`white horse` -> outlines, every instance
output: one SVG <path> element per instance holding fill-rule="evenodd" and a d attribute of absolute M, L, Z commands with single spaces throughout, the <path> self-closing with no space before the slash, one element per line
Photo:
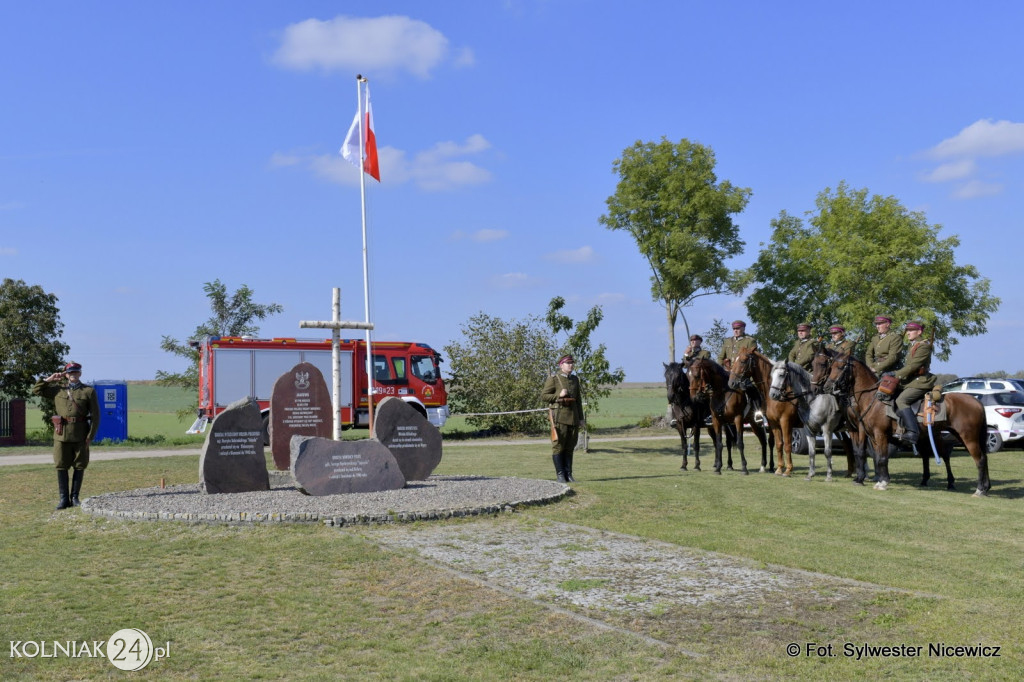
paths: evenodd
<path fill-rule="evenodd" d="M 823 437 L 827 466 L 826 481 L 831 481 L 833 477 L 832 458 L 832 438 L 842 418 L 836 399 L 831 395 L 813 396 L 811 375 L 798 364 L 779 360 L 773 365 L 770 393 L 772 398 L 778 401 L 787 400 L 796 402 L 801 419 L 807 428 L 808 436 L 809 472 L 805 479 L 811 480 L 815 474 L 815 464 L 816 448 L 814 435 L 820 433 Z"/>

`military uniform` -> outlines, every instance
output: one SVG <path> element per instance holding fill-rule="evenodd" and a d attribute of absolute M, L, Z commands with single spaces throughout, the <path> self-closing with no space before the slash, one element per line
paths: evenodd
<path fill-rule="evenodd" d="M 583 420 L 582 400 L 579 379 L 575 374 L 560 371 L 547 379 L 541 391 L 542 401 L 548 405 L 557 438 L 552 444 L 552 457 L 557 477 L 560 482 L 572 482 L 573 454 L 578 441 L 580 424 Z M 563 389 L 567 392 L 564 397 L 559 397 Z"/>
<path fill-rule="evenodd" d="M 97 394 L 92 387 L 80 382 L 81 364 L 67 363 L 64 374 L 54 374 L 35 383 L 32 388 L 33 394 L 53 400 L 55 408 L 54 442 L 53 457 L 57 473 L 60 498 L 57 510 L 79 505 L 79 494 L 85 470 L 89 462 L 89 445 L 96 435 L 100 420 L 100 411 Z M 76 373 L 73 383 L 62 383 L 68 373 Z M 68 469 L 74 468 L 73 477 L 69 483 Z"/>
<path fill-rule="evenodd" d="M 797 340 L 787 357 L 788 361 L 799 365 L 809 372 L 811 371 L 815 354 L 818 352 L 818 342 L 810 338 L 806 338 Z"/>
<path fill-rule="evenodd" d="M 865 363 L 877 374 L 892 370 L 896 367 L 903 348 L 903 340 L 901 335 L 890 331 L 885 334 L 877 334 L 870 340 L 865 353 Z"/>
<path fill-rule="evenodd" d="M 718 358 L 718 363 L 727 368 L 731 366 L 732 361 L 738 356 L 741 349 L 746 348 L 753 350 L 757 350 L 757 342 L 753 337 L 745 334 L 735 337 L 731 337 L 724 340 Z"/>
<path fill-rule="evenodd" d="M 709 351 L 703 348 L 699 348 L 692 351 L 689 347 L 684 351 L 682 359 L 684 365 L 688 366 L 694 361 L 698 359 L 710 359 L 711 355 Z"/>
<path fill-rule="evenodd" d="M 930 363 L 932 351 L 931 343 L 927 339 L 918 338 L 908 349 L 904 365 L 893 373 L 900 379 L 900 387 L 901 391 L 896 400 L 896 404 L 899 409 L 907 408 L 933 388 L 936 382 L 936 377 L 930 373 Z"/>

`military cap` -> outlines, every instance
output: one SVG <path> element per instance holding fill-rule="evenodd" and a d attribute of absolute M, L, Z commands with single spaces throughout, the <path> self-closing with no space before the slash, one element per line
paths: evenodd
<path fill-rule="evenodd" d="M 845 333 L 845 328 L 840 325 L 834 325 L 829 328 L 829 333 Z"/>
<path fill-rule="evenodd" d="M 912 322 L 907 322 L 905 326 L 907 330 L 924 330 L 924 323 L 920 321 L 910 321 Z"/>
<path fill-rule="evenodd" d="M 565 354 L 559 358 L 556 364 L 560 365 L 567 362 L 575 364 L 573 356 L 569 354 Z"/>
<path fill-rule="evenodd" d="M 65 365 L 63 372 L 67 373 L 74 372 L 81 372 L 82 368 L 81 364 L 74 362 L 70 362 Z"/>
<path fill-rule="evenodd" d="M 799 331 L 811 331 L 811 326 L 808 324 L 802 323 L 797 325 L 796 330 Z"/>
<path fill-rule="evenodd" d="M 690 342 L 691 341 L 701 341 L 703 340 L 701 336 L 697 334 L 694 334 L 689 337 Z"/>
<path fill-rule="evenodd" d="M 745 328 L 746 324 L 743 320 L 737 320 L 732 323 L 732 328 L 735 329 L 740 329 Z"/>
<path fill-rule="evenodd" d="M 891 323 L 892 321 L 890 317 L 879 315 L 874 318 L 874 324 L 876 325 L 886 323 Z"/>

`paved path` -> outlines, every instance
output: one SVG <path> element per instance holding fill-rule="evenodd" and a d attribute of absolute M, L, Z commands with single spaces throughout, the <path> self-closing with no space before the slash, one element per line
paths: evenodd
<path fill-rule="evenodd" d="M 198 456 L 202 451 L 198 449 L 133 450 L 116 448 L 93 448 L 90 453 L 90 462 L 127 459 L 178 456 Z M 444 448 L 482 445 L 495 446 L 533 445 L 549 443 L 546 439 L 522 439 L 508 440 L 490 439 L 485 442 L 477 441 L 458 441 L 444 442 Z M 39 454 L 3 456 L 0 451 L 0 466 L 10 466 L 30 464 L 41 464 L 52 465 L 53 459 L 51 453 Z M 678 435 L 667 435 L 663 436 L 613 437 L 591 438 L 590 443 L 612 442 L 616 441 L 679 440 Z"/>

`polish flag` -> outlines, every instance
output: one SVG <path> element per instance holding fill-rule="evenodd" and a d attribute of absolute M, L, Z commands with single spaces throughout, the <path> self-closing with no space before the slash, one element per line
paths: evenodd
<path fill-rule="evenodd" d="M 364 154 L 362 166 L 363 171 L 380 182 L 378 155 L 374 130 L 369 90 L 367 85 L 365 89 L 365 100 L 364 115 L 365 119 L 364 134 Z M 344 158 L 358 167 L 360 125 L 358 108 L 353 121 L 340 151 Z"/>

